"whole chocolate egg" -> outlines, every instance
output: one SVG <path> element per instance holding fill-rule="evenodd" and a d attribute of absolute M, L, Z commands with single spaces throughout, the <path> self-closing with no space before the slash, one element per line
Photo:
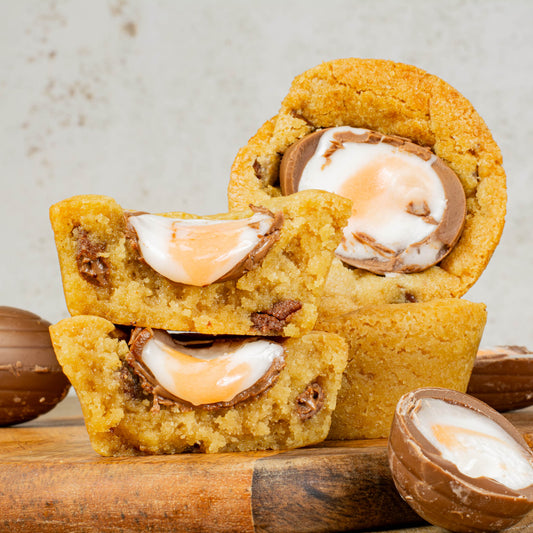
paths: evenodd
<path fill-rule="evenodd" d="M 49 411 L 65 397 L 71 384 L 63 373 L 54 353 L 48 329 L 50 323 L 30 312 L 12 307 L 0 306 L 0 426 L 4 426 L 21 423 L 35 418 Z"/>
<path fill-rule="evenodd" d="M 500 412 L 523 408 L 533 405 L 533 352 L 524 346 L 498 346 L 479 350 L 476 357 L 467 390 L 468 394 L 476 397 Z"/>

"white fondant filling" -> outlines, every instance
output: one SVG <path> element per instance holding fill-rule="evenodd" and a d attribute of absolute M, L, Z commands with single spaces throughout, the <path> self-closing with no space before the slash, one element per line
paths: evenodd
<path fill-rule="evenodd" d="M 214 282 L 223 276 L 251 252 L 271 226 L 273 220 L 271 216 L 261 213 L 255 213 L 251 218 L 237 220 L 179 219 L 149 214 L 130 216 L 129 221 L 137 233 L 140 250 L 146 263 L 163 276 L 173 281 L 189 285 L 204 286 Z M 172 251 L 173 242 L 185 242 L 184 253 L 180 255 Z M 221 249 L 221 243 L 227 242 L 229 247 Z M 249 226 L 256 223 L 260 226 L 257 230 Z"/>
<path fill-rule="evenodd" d="M 142 352 L 142 359 L 161 386 L 174 395 L 194 405 L 230 401 L 239 393 L 249 388 L 264 376 L 276 359 L 282 356 L 284 350 L 280 344 L 265 340 L 217 342 L 208 348 L 192 348 L 178 345 L 174 348 L 155 338 L 151 338 L 146 344 Z M 205 401 L 205 391 L 210 397 Z"/>
<path fill-rule="evenodd" d="M 478 356 L 481 358 L 493 356 L 501 354 L 505 354 L 505 360 L 520 359 L 533 359 L 533 353 L 529 352 L 530 353 L 517 353 L 512 351 L 508 351 L 504 349 L 496 347 L 491 347 L 489 348 L 485 348 L 479 351 L 483 352 Z"/>
<path fill-rule="evenodd" d="M 407 207 L 412 201 L 416 204 L 424 201 L 429 209 L 431 217 L 437 224 L 441 222 L 447 203 L 442 183 L 432 166 L 435 156 L 426 161 L 417 156 L 386 143 L 372 144 L 346 141 L 343 148 L 335 150 L 326 160 L 325 154 L 330 149 L 335 133 L 349 131 L 359 135 L 368 130 L 348 127 L 339 127 L 328 130 L 321 136 L 316 151 L 304 167 L 298 189 L 320 189 L 346 196 L 354 201 L 354 209 L 347 225 L 344 229 L 344 241 L 337 250 L 338 255 L 358 260 L 376 259 L 385 261 L 392 256 L 376 254 L 375 249 L 358 241 L 352 234 L 363 233 L 372 237 L 375 241 L 396 253 L 406 250 L 409 246 L 425 239 L 436 230 L 436 225 L 408 212 Z M 435 243 L 422 249 L 408 250 L 403 257 L 404 264 L 431 264 L 438 256 L 441 247 Z M 392 167 L 385 164 L 377 168 L 371 181 L 361 179 L 360 188 L 354 187 L 349 196 L 341 191 L 347 180 L 362 172 L 367 172 L 380 161 L 392 161 Z M 369 184 L 373 190 L 364 188 Z"/>
<path fill-rule="evenodd" d="M 422 398 L 419 402 L 413 415 L 413 419 L 422 433 L 440 452 L 443 458 L 455 464 L 462 473 L 473 478 L 485 477 L 495 480 L 512 489 L 519 490 L 533 484 L 533 457 L 524 450 L 499 424 L 471 409 L 434 398 Z"/>

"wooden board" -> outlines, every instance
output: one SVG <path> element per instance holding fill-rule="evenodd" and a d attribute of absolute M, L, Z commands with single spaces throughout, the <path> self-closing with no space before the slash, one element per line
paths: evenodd
<path fill-rule="evenodd" d="M 420 524 L 420 520 L 400 498 L 394 488 L 387 462 L 386 440 L 335 442 L 293 451 L 205 455 L 191 454 L 129 458 L 103 458 L 94 453 L 90 445 L 76 399 L 71 396 L 50 413 L 32 422 L 9 428 L 0 428 L 0 529 L 20 532 L 53 531 L 185 531 L 300 532 L 363 530 L 398 527 Z M 522 430 L 529 442 L 533 444 L 533 408 L 507 415 Z M 521 532 L 532 531 L 533 518 L 532 513 L 510 531 Z M 442 531 L 431 527 L 408 531 Z"/>

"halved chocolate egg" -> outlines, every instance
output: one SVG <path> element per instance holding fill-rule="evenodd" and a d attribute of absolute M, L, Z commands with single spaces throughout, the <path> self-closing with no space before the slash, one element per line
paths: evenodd
<path fill-rule="evenodd" d="M 316 131 L 291 146 L 284 154 L 280 169 L 280 186 L 284 196 L 305 189 L 323 189 L 353 200 L 352 215 L 344 231 L 344 238 L 335 253 L 347 264 L 379 274 L 394 272 L 407 273 L 422 271 L 439 262 L 450 252 L 460 237 L 466 214 L 466 202 L 464 190 L 458 176 L 430 150 L 401 137 L 385 135 L 374 131 L 344 126 Z"/>
<path fill-rule="evenodd" d="M 49 411 L 65 397 L 70 387 L 70 383 L 64 374 L 55 356 L 48 329 L 50 323 L 28 311 L 0 305 L 0 426 L 16 424 L 31 420 Z"/>
<path fill-rule="evenodd" d="M 248 218 L 232 220 L 202 219 L 181 219 L 143 213 L 126 213 L 128 235 L 132 238 L 144 261 L 160 274 L 175 282 L 197 286 L 204 286 L 214 283 L 238 278 L 258 265 L 278 239 L 283 220 L 281 212 L 275 215 L 266 209 L 259 207 L 252 207 L 253 215 Z"/>
<path fill-rule="evenodd" d="M 130 356 L 126 359 L 133 370 L 141 380 L 143 389 L 154 396 L 154 407 L 158 409 L 158 404 L 168 405 L 177 404 L 187 409 L 192 406 L 199 407 L 208 410 L 230 406 L 263 393 L 272 386 L 285 365 L 284 348 L 280 343 L 260 338 L 212 338 L 206 345 L 200 342 L 191 344 L 177 340 L 166 331 L 138 328 L 132 332 L 130 343 Z"/>
<path fill-rule="evenodd" d="M 481 532 L 498 531 L 512 526 L 533 508 L 533 454 L 516 428 L 501 415 L 484 403 L 468 395 L 447 389 L 423 388 L 404 395 L 398 402 L 390 434 L 388 450 L 390 468 L 397 489 L 406 502 L 423 518 L 430 523 L 457 532 Z"/>
<path fill-rule="evenodd" d="M 475 362 L 468 386 L 467 392 L 483 401 L 495 409 L 501 412 L 522 408 L 533 405 L 533 352 L 522 346 L 496 346 L 496 347 L 479 350 Z"/>

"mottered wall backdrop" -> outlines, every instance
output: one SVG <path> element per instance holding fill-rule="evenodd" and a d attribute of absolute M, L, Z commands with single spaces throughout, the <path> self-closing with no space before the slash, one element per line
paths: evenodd
<path fill-rule="evenodd" d="M 0 303 L 30 310 L 53 322 L 67 316 L 48 213 L 50 204 L 75 194 L 95 193 L 113 196 L 123 207 L 157 212 L 175 210 L 204 214 L 227 211 L 226 190 L 230 167 L 237 152 L 266 120 L 276 114 L 294 76 L 323 61 L 348 56 L 382 58 L 414 64 L 440 77 L 464 94 L 486 121 L 502 151 L 508 179 L 509 196 L 507 222 L 501 242 L 487 270 L 466 298 L 488 304 L 489 317 L 483 344 L 523 344 L 533 347 L 533 92 L 533 3 L 529 0 L 328 0 L 270 0 L 266 2 L 199 0 L 23 0 L 16 2 L 0 0 L 0 154 L 2 259 L 0 263 Z"/>

